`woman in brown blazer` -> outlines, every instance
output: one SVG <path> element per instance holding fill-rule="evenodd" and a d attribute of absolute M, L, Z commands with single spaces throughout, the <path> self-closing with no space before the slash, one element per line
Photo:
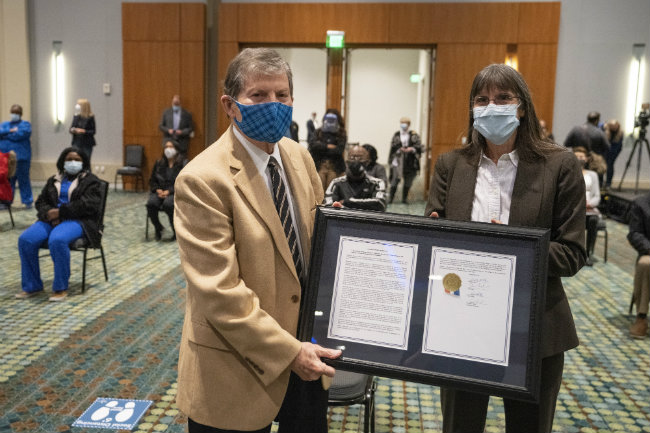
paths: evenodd
<path fill-rule="evenodd" d="M 585 263 L 585 186 L 578 161 L 572 153 L 543 138 L 527 84 L 516 70 L 503 64 L 492 64 L 480 71 L 474 79 L 469 98 L 470 113 L 466 146 L 442 155 L 437 161 L 425 213 L 430 216 L 463 221 L 478 221 L 551 229 L 548 265 L 545 311 L 542 322 L 541 354 L 542 361 L 539 404 L 505 399 L 506 432 L 551 432 L 556 401 L 561 383 L 565 351 L 578 346 L 576 329 L 560 277 L 574 276 Z M 441 391 L 443 432 L 484 432 L 489 396 L 444 387 Z"/>

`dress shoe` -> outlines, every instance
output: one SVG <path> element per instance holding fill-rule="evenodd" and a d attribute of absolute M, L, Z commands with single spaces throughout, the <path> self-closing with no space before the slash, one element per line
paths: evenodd
<path fill-rule="evenodd" d="M 589 256 L 588 256 L 585 263 L 586 266 L 591 266 L 589 267 L 593 266 L 593 262 L 591 257 Z"/>
<path fill-rule="evenodd" d="M 64 300 L 67 296 L 67 291 L 59 291 L 61 292 L 56 292 L 51 296 L 49 297 L 49 301 L 55 302 L 59 302 Z"/>
<path fill-rule="evenodd" d="M 647 319 L 637 317 L 635 322 L 630 328 L 630 333 L 631 337 L 638 339 L 645 339 L 648 329 L 648 323 Z"/>
<path fill-rule="evenodd" d="M 20 299 L 24 299 L 32 297 L 38 294 L 41 291 L 31 292 L 22 291 L 20 292 L 15 294 L 15 298 Z"/>

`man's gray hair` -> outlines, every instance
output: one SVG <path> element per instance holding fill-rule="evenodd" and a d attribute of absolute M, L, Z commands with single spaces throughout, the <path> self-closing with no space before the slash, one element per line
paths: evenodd
<path fill-rule="evenodd" d="M 229 64 L 224 84 L 224 94 L 236 99 L 244 88 L 247 79 L 257 77 L 272 76 L 282 74 L 286 74 L 288 79 L 291 97 L 293 97 L 293 90 L 292 73 L 289 64 L 281 57 L 277 51 L 267 48 L 246 48 L 237 55 Z"/>

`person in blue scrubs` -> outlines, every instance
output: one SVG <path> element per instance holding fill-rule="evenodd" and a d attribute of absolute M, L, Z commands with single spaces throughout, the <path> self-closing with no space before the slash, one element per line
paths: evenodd
<path fill-rule="evenodd" d="M 38 253 L 41 245 L 47 244 L 54 264 L 54 279 L 52 284 L 53 294 L 48 300 L 53 301 L 60 301 L 66 298 L 70 273 L 70 244 L 84 235 L 91 246 L 99 244 L 101 237 L 99 221 L 102 198 L 99 179 L 91 173 L 88 156 L 76 148 L 70 147 L 63 150 L 56 163 L 58 173 L 49 178 L 35 204 L 37 210 L 38 220 L 21 234 L 18 240 L 18 247 L 21 260 L 22 284 L 22 292 L 16 294 L 16 298 L 23 299 L 33 296 L 42 291 L 44 286 L 40 274 Z"/>
<path fill-rule="evenodd" d="M 20 191 L 21 200 L 26 209 L 32 208 L 33 198 L 29 174 L 31 159 L 31 145 L 30 141 L 31 133 L 31 123 L 22 119 L 23 111 L 21 105 L 15 104 L 10 107 L 11 119 L 0 124 L 0 151 L 6 153 L 12 150 L 15 152 L 17 161 L 16 171 L 14 176 L 9 179 L 14 192 L 17 181 Z"/>

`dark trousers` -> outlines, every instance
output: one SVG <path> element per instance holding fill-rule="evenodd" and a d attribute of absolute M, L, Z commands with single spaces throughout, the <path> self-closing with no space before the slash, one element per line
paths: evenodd
<path fill-rule="evenodd" d="M 304 381 L 292 372 L 286 394 L 279 413 L 275 420 L 279 422 L 278 433 L 328 433 L 327 422 L 328 392 L 322 388 L 322 380 L 310 381 Z M 225 430 L 199 424 L 188 418 L 189 433 L 239 433 L 244 431 L 236 430 Z M 271 431 L 271 425 L 253 432 L 257 433 L 267 433 Z"/>
<path fill-rule="evenodd" d="M 595 245 L 597 236 L 599 217 L 598 215 L 586 215 L 586 223 L 587 237 L 586 241 L 587 251 L 588 256 L 591 256 L 594 252 Z"/>
<path fill-rule="evenodd" d="M 506 433 L 551 433 L 557 396 L 560 390 L 564 360 L 564 353 L 561 353 L 542 359 L 540 393 L 539 403 L 535 403 L 503 398 L 506 424 Z M 485 428 L 489 395 L 480 394 L 448 388 L 441 388 L 441 402 L 443 417 L 443 433 L 482 433 Z"/>
<path fill-rule="evenodd" d="M 168 216 L 172 231 L 174 228 L 173 223 L 174 201 L 174 195 L 171 194 L 163 199 L 163 198 L 158 197 L 156 193 L 151 193 L 146 205 L 148 213 L 148 215 L 157 231 L 161 231 L 163 228 L 158 216 L 159 211 L 164 211 Z"/>

